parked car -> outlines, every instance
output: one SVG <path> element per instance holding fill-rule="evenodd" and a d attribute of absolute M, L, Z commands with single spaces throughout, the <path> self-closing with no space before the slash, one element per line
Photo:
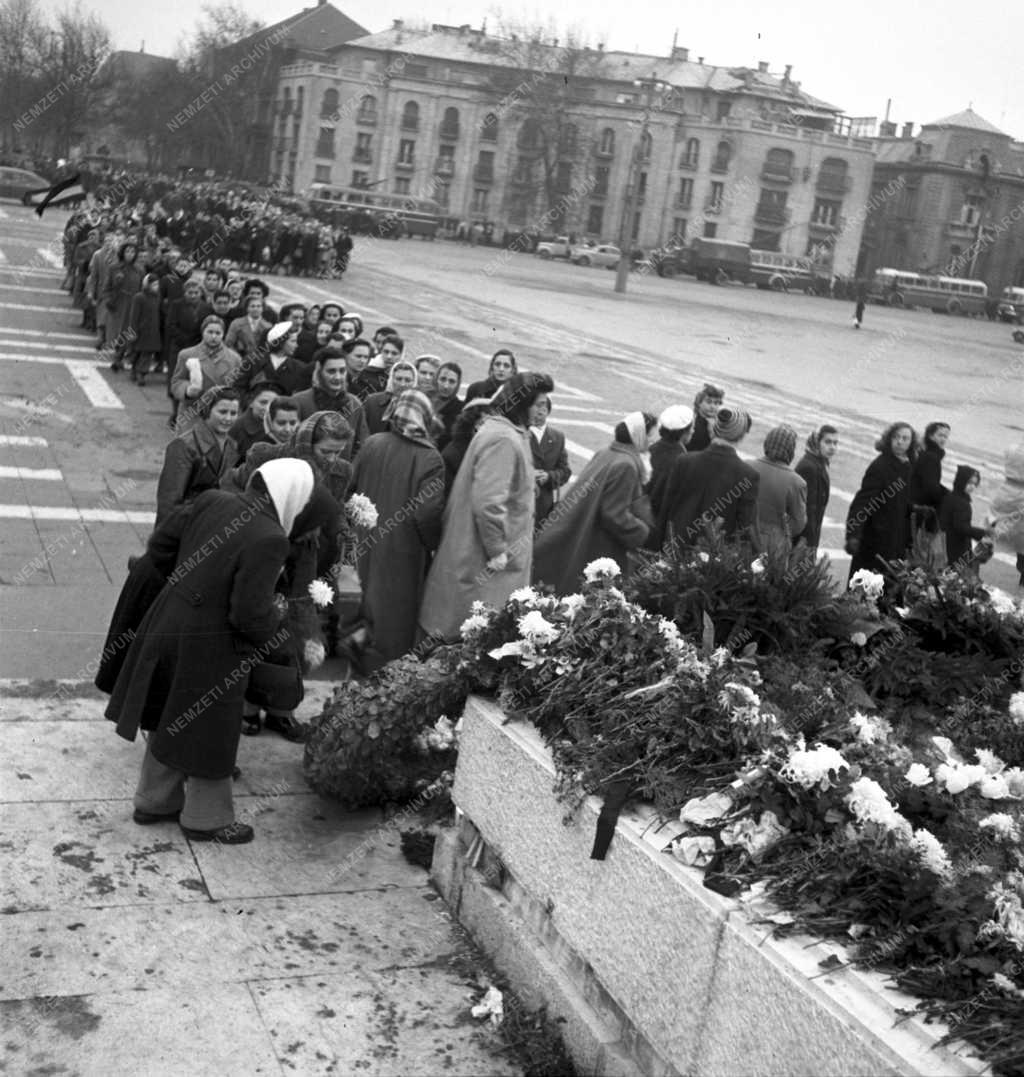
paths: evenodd
<path fill-rule="evenodd" d="M 1018 287 L 1005 287 L 998 302 L 997 311 L 997 317 L 1004 322 L 1024 325 L 1024 288 Z"/>
<path fill-rule="evenodd" d="M 578 266 L 601 266 L 609 268 L 616 268 L 622 256 L 619 248 L 610 244 L 603 244 L 591 247 L 578 247 L 573 249 L 569 259 Z"/>
<path fill-rule="evenodd" d="M 4 166 L 0 168 L 0 198 L 11 198 L 22 201 L 28 191 L 47 190 L 51 185 L 50 181 L 36 173 L 25 169 Z"/>
<path fill-rule="evenodd" d="M 535 252 L 537 256 L 545 260 L 556 258 L 571 259 L 572 249 L 568 236 L 559 236 L 552 240 L 538 243 Z"/>

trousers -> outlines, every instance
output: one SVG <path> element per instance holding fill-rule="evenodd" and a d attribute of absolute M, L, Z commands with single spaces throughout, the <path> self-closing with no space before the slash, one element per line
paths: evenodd
<path fill-rule="evenodd" d="M 235 819 L 231 778 L 207 779 L 189 776 L 162 763 L 154 757 L 147 743 L 134 800 L 134 807 L 142 811 L 157 814 L 169 814 L 181 810 L 180 822 L 182 826 L 199 830 L 214 830 L 231 824 Z"/>

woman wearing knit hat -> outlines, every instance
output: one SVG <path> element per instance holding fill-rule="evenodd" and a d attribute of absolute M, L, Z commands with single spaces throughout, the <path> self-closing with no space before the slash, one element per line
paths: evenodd
<path fill-rule="evenodd" d="M 648 488 L 652 511 L 655 515 L 659 512 L 666 482 L 676 460 L 687 451 L 682 442 L 683 433 L 690 419 L 690 413 L 683 405 L 671 405 L 662 412 L 658 421 L 659 440 L 650 449 L 651 479 Z"/>
<path fill-rule="evenodd" d="M 613 444 L 594 455 L 539 532 L 535 543 L 533 571 L 534 580 L 553 585 L 557 594 L 570 594 L 578 589 L 585 565 L 598 558 L 613 558 L 624 574 L 628 574 L 630 552 L 642 546 L 648 538 L 654 521 L 643 487 L 650 477 L 650 466 L 647 454 L 649 434 L 657 424 L 656 418 L 648 413 L 632 412 L 616 425 Z"/>
<path fill-rule="evenodd" d="M 763 545 L 791 547 L 806 526 L 807 518 L 806 506 L 807 484 L 790 466 L 795 455 L 797 432 L 787 425 L 780 425 L 768 432 L 763 443 L 764 455 L 752 464 L 760 477 L 757 503 L 758 529 Z"/>
<path fill-rule="evenodd" d="M 753 467 L 739 458 L 736 448 L 750 430 L 751 417 L 738 407 L 723 407 L 717 412 L 712 429 L 712 443 L 702 452 L 689 452 L 676 460 L 667 482 L 655 533 L 656 545 L 694 547 L 709 526 L 720 525 L 726 539 L 746 539 L 756 548 L 759 544 L 757 529 L 757 494 L 760 477 Z"/>

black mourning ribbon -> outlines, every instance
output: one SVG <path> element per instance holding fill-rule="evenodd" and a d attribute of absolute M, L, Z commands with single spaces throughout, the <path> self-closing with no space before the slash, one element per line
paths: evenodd
<path fill-rule="evenodd" d="M 616 828 L 618 819 L 631 789 L 631 785 L 628 781 L 614 782 L 608 787 L 596 826 L 595 837 L 590 859 L 604 861 Z"/>
<path fill-rule="evenodd" d="M 80 174 L 76 173 L 75 175 L 60 181 L 49 188 L 44 198 L 36 208 L 35 212 L 38 217 L 42 217 L 45 209 L 53 200 L 66 190 L 80 183 Z"/>

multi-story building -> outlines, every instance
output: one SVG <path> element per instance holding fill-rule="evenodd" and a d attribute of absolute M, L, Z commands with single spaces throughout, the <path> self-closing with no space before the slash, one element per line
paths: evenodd
<path fill-rule="evenodd" d="M 410 30 L 397 20 L 391 28 L 280 69 L 271 152 L 271 173 L 292 191 L 309 193 L 318 185 L 353 186 L 434 198 L 452 219 L 493 222 L 497 231 L 568 232 L 647 248 L 712 235 L 800 256 L 813 253 L 836 274 L 853 273 L 871 181 L 874 143 L 835 107 L 811 96 L 786 72 L 772 75 L 764 62 L 757 69 L 716 67 L 675 46 L 667 58 L 495 38 L 465 26 Z M 637 213 L 626 221 L 636 183 Z"/>
<path fill-rule="evenodd" d="M 904 124 L 898 137 L 894 125 L 884 125 L 878 144 L 870 212 L 865 228 L 859 269 L 865 276 L 882 267 L 985 280 L 992 295 L 1007 285 L 1024 285 L 1024 143 L 1015 140 L 969 109 L 922 126 L 915 137 L 912 124 Z"/>

